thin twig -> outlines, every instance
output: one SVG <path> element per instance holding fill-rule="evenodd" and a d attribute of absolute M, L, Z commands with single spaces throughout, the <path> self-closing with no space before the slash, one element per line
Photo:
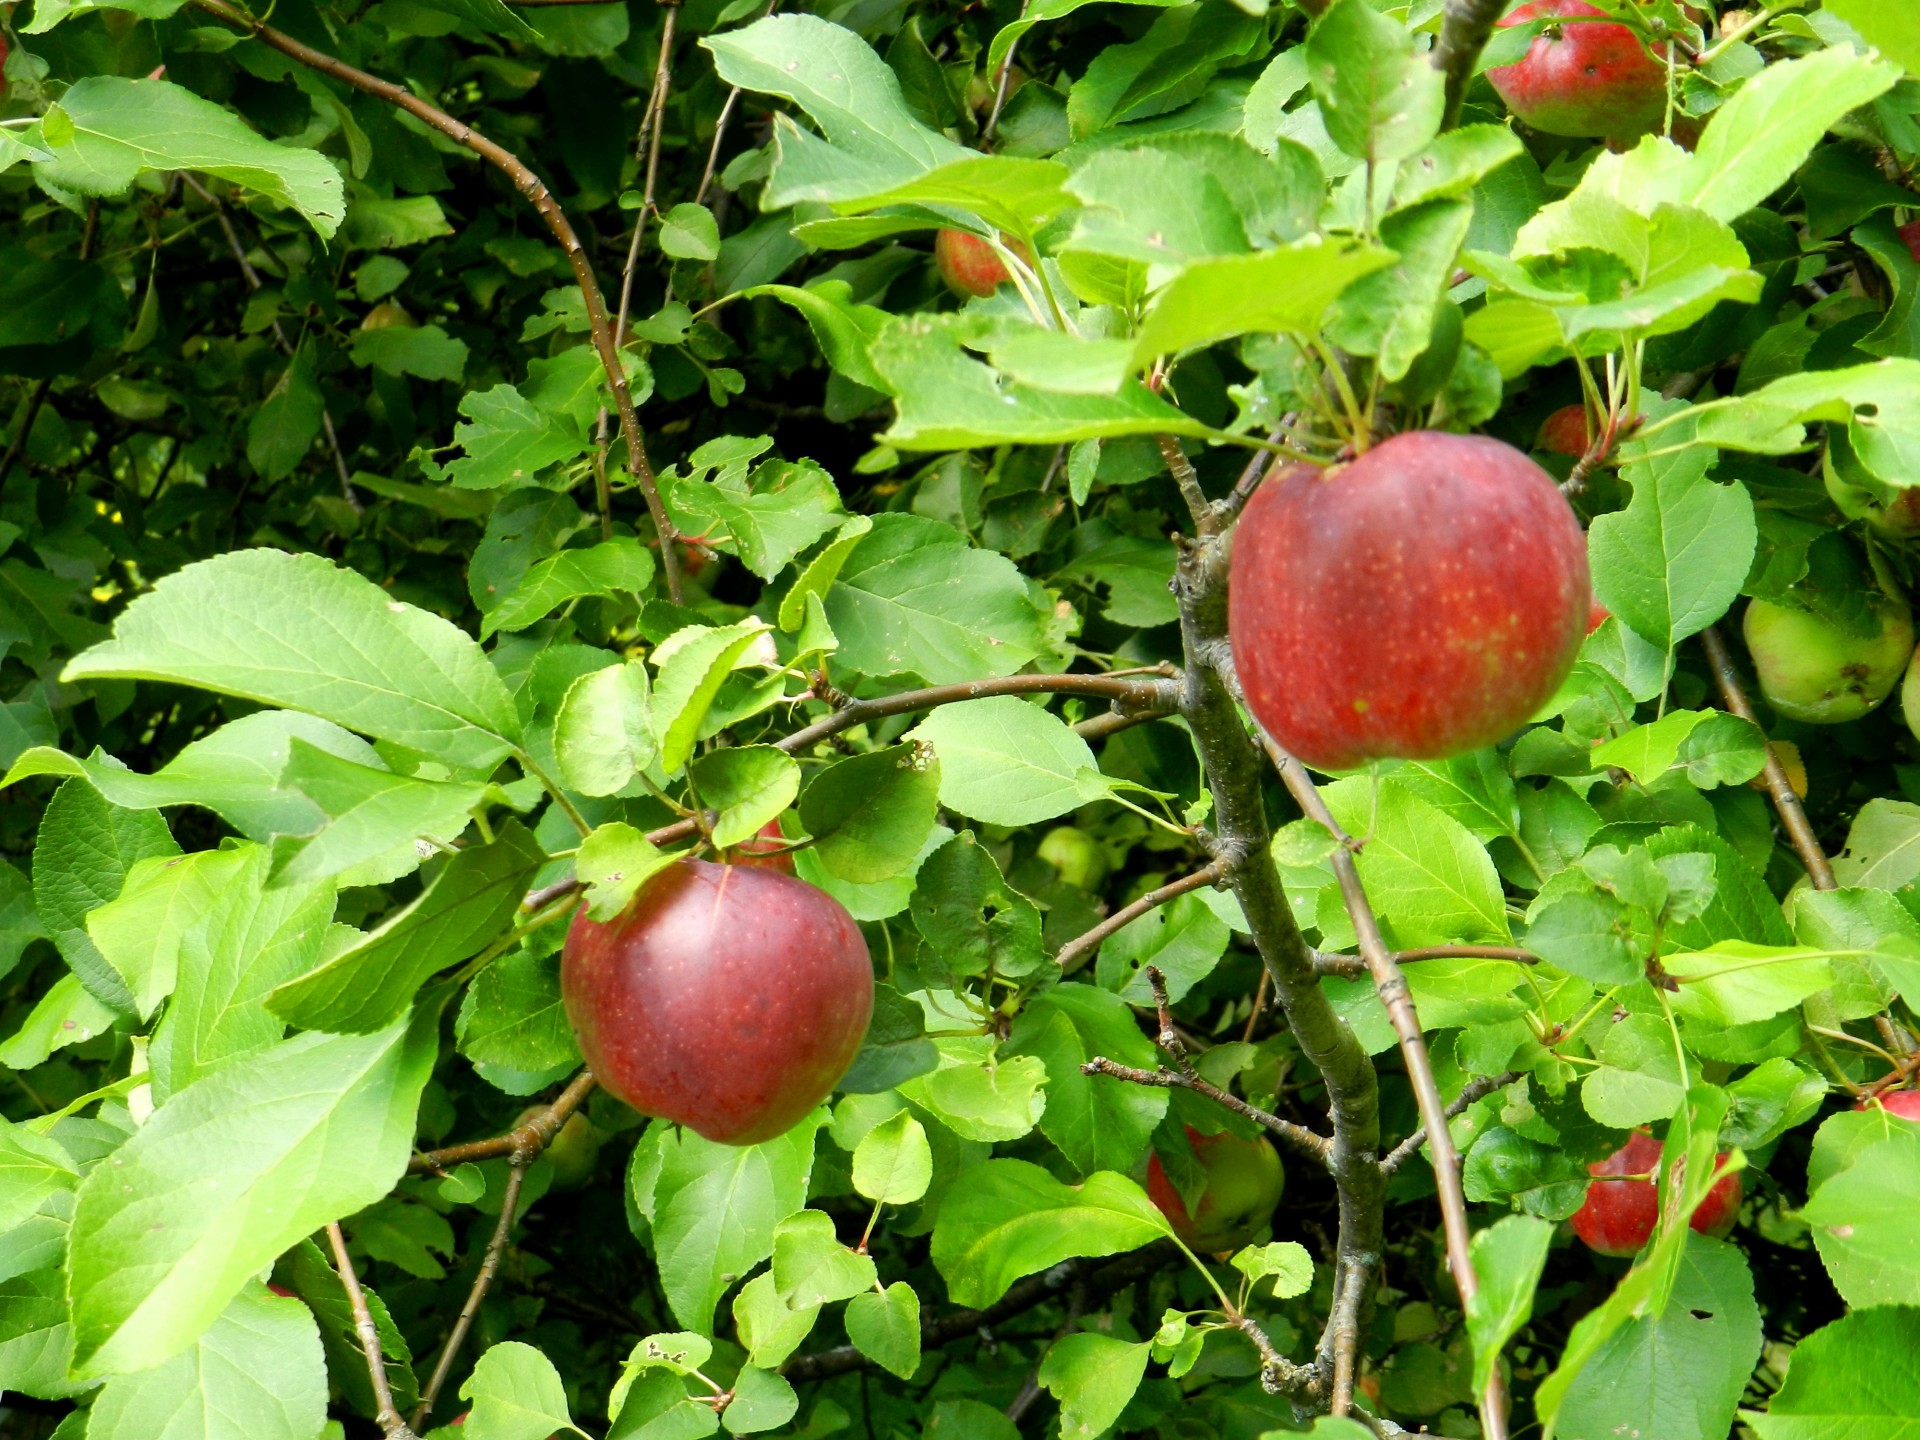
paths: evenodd
<path fill-rule="evenodd" d="M 1178 439 L 1171 434 L 1161 433 L 1154 436 L 1163 459 L 1180 492 L 1192 519 L 1197 534 L 1204 536 L 1214 533 L 1219 526 L 1214 504 L 1206 497 L 1191 461 L 1181 448 Z"/>
<path fill-rule="evenodd" d="M 1107 699 L 1122 707 L 1169 709 L 1174 688 L 1172 667 L 1167 667 L 1160 677 L 1127 677 L 1087 674 L 1031 674 L 933 687 L 872 699 L 851 701 L 824 718 L 775 742 L 778 748 L 793 754 L 847 729 L 877 719 L 963 701 L 996 696 L 1047 693 L 1077 694 Z"/>
<path fill-rule="evenodd" d="M 416 1440 L 414 1433 L 395 1406 L 377 1329 L 349 1253 L 340 1223 L 332 1222 L 326 1228 L 337 1271 L 348 1299 L 356 1330 L 366 1361 L 376 1405 L 376 1422 L 389 1440 Z"/>
<path fill-rule="evenodd" d="M 1800 800 L 1772 744 L 1761 731 L 1766 753 L 1764 773 L 1771 799 L 1789 841 L 1801 861 L 1815 889 L 1834 890 L 1837 884 L 1829 859 L 1814 832 Z M 1723 704 L 1728 711 L 1760 727 L 1739 672 L 1717 626 L 1708 626 L 1700 635 Z"/>
<path fill-rule="evenodd" d="M 1431 63 L 1442 72 L 1445 80 L 1445 99 L 1442 114 L 1441 129 L 1451 129 L 1457 124 L 1468 83 L 1497 22 L 1506 8 L 1506 0 L 1447 0 L 1442 30 L 1430 56 Z"/>
<path fill-rule="evenodd" d="M 1258 1023 L 1263 1016 L 1271 979 L 1266 970 L 1262 968 L 1249 1014 L 1241 1036 L 1242 1043 L 1251 1043 L 1258 1027 Z"/>
<path fill-rule="evenodd" d="M 1086 963 L 1105 939 L 1136 919 L 1186 893 L 1218 884 L 1226 877 L 1229 867 L 1224 860 L 1217 859 L 1195 872 L 1167 883 L 1133 901 L 1061 947 L 1055 958 L 1063 975 L 1074 973 Z"/>
<path fill-rule="evenodd" d="M 1072 728 L 1081 738 L 1089 741 L 1107 738 L 1138 725 L 1168 718 L 1174 711 L 1150 709 L 1131 713 L 1111 711 L 1079 722 Z"/>
<path fill-rule="evenodd" d="M 396 106 L 485 159 L 509 177 L 520 194 L 534 206 L 565 253 L 580 290 L 595 348 L 613 391 L 628 452 L 629 471 L 641 491 L 661 542 L 661 564 L 670 598 L 679 602 L 682 584 L 673 543 L 679 537 L 666 512 L 644 444 L 630 388 L 595 273 L 585 249 L 567 216 L 539 177 L 517 156 L 401 85 L 381 79 L 314 48 L 238 10 L 224 0 L 192 0 L 196 7 L 251 35 L 290 58 Z"/>
<path fill-rule="evenodd" d="M 32 429 L 52 387 L 54 377 L 48 376 L 38 382 L 29 397 L 19 429 L 0 458 L 0 485 L 4 483 L 14 465 L 23 453 Z M 89 205 L 76 258 L 83 262 L 89 259 L 98 228 L 99 204 L 97 200 Z M 60 323 L 57 334 L 64 337 L 66 321 Z M 175 453 L 180 448 L 176 442 Z"/>
<path fill-rule="evenodd" d="M 1145 971 L 1156 1008 L 1158 1021 L 1156 1043 L 1174 1064 L 1172 1071 L 1164 1066 L 1152 1071 L 1121 1065 L 1097 1055 L 1081 1066 L 1082 1073 L 1110 1077 L 1157 1088 L 1184 1089 L 1203 1096 L 1266 1129 L 1323 1167 L 1327 1165 L 1333 1141 L 1299 1125 L 1271 1114 L 1211 1084 L 1197 1073 L 1172 1016 L 1163 972 L 1150 964 Z"/>
<path fill-rule="evenodd" d="M 1527 950 L 1510 947 L 1471 945 L 1444 945 L 1392 952 L 1396 964 L 1447 958 L 1488 958 L 1524 964 L 1539 964 L 1539 958 Z M 1319 974 L 1346 978 L 1364 978 L 1371 973 L 1363 957 L 1317 951 L 1314 964 Z"/>
<path fill-rule="evenodd" d="M 596 1083 L 590 1071 L 583 1069 L 551 1104 L 502 1135 L 413 1155 L 408 1164 L 409 1173 L 442 1173 L 460 1164 L 508 1156 L 521 1166 L 529 1164 L 551 1143 L 552 1139 L 590 1095 Z"/>
<path fill-rule="evenodd" d="M 724 135 L 742 94 L 740 87 L 732 87 L 717 117 L 709 153 L 695 197 L 695 203 L 704 204 L 716 173 L 718 160 Z"/>
<path fill-rule="evenodd" d="M 984 145 L 990 146 L 993 140 L 1009 94 L 1014 55 L 1018 45 L 1018 36 L 1010 43 L 998 69 L 994 99 L 989 116 L 983 128 L 981 138 Z M 1023 6 L 1021 16 L 1025 16 L 1027 7 Z"/>
<path fill-rule="evenodd" d="M 1457 1097 L 1444 1108 L 1448 1120 L 1456 1117 L 1484 1097 L 1506 1087 L 1519 1078 L 1517 1072 L 1508 1071 L 1495 1076 L 1474 1078 L 1467 1083 Z M 1422 1125 L 1381 1159 L 1381 1169 L 1390 1176 L 1424 1145 L 1427 1131 Z"/>
<path fill-rule="evenodd" d="M 501 1211 L 472 1288 L 440 1353 L 430 1379 L 413 1414 L 411 1424 L 416 1430 L 426 1422 L 476 1315 L 498 1270 L 514 1221 L 525 1173 L 524 1162 L 516 1160 L 510 1163 Z"/>

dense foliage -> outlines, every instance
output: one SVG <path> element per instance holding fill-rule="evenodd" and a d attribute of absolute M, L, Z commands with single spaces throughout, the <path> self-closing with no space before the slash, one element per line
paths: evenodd
<path fill-rule="evenodd" d="M 472 1439 L 890 1436 L 1396 1434 L 1879 1440 L 1920 1415 L 1920 1127 L 1900 1115 L 1920 1047 L 1920 680 L 1907 684 L 1920 424 L 1920 20 L 1892 0 L 1600 0 L 1665 98 L 1605 144 L 1518 124 L 1487 75 L 1583 23 L 1478 0 L 835 0 L 798 13 L 753 1 L 23 0 L 0 4 L 0 763 L 0 1431 L 63 1440 L 296 1440 L 442 1429 Z M 1421 429 L 1481 432 L 1536 453 L 1581 517 L 1601 622 L 1553 699 L 1496 747 L 1315 777 L 1249 724 L 1238 699 L 1223 589 L 1235 518 L 1257 486 Z M 583 1075 L 558 976 L 569 916 L 613 917 L 675 855 L 773 847 L 858 920 L 878 978 L 867 1043 L 829 1101 L 776 1138 L 735 1147 L 636 1113 Z M 1626 1189 L 1587 1173 L 1640 1132 L 1631 1163 L 1661 1186 L 1635 1233 L 1560 1223 Z M 1411 568 L 1450 557 L 1414 533 Z"/>

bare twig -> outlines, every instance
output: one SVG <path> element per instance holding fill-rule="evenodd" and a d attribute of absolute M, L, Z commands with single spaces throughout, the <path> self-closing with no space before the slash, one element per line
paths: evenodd
<path fill-rule="evenodd" d="M 1762 731 L 1766 752 L 1765 776 L 1769 794 L 1788 839 L 1817 890 L 1833 890 L 1837 884 L 1831 864 L 1812 827 L 1782 763 Z M 1725 709 L 1759 727 L 1756 715 L 1749 700 L 1740 673 L 1717 626 L 1707 626 L 1700 637 Z"/>
<path fill-rule="evenodd" d="M 352 1262 L 340 1223 L 332 1222 L 326 1228 L 337 1271 L 348 1299 L 356 1330 L 366 1361 L 377 1410 L 376 1421 L 388 1440 L 415 1440 L 415 1434 L 395 1406 L 377 1329 Z"/>
<path fill-rule="evenodd" d="M 987 120 L 983 128 L 981 138 L 984 145 L 991 146 L 1010 91 L 1014 57 L 1018 44 L 1018 36 L 1009 45 L 997 71 L 994 100 Z M 1027 7 L 1023 6 L 1022 17 L 1026 14 Z"/>
<path fill-rule="evenodd" d="M 1177 437 L 1162 432 L 1155 437 L 1161 455 L 1183 498 L 1198 534 L 1207 536 L 1218 529 L 1218 519 L 1214 505 L 1205 495 L 1191 461 L 1181 448 Z"/>
<path fill-rule="evenodd" d="M 661 564 L 670 597 L 677 602 L 682 596 L 678 562 L 672 543 L 679 537 L 664 508 L 643 439 L 624 367 L 592 264 L 568 217 L 539 177 L 517 156 L 401 85 L 380 79 L 314 48 L 238 10 L 224 0 L 192 0 L 196 7 L 247 33 L 298 62 L 396 106 L 485 159 L 509 177 L 518 191 L 534 206 L 564 252 L 580 289 L 595 348 L 613 392 L 628 450 L 629 471 L 642 493 L 661 542 Z"/>
<path fill-rule="evenodd" d="M 1158 1024 L 1156 1043 L 1173 1063 L 1173 1070 L 1163 1066 L 1153 1072 L 1122 1065 L 1097 1056 L 1080 1066 L 1087 1075 L 1103 1075 L 1133 1083 L 1168 1089 L 1184 1089 L 1203 1096 L 1263 1127 L 1324 1168 L 1328 1163 L 1333 1141 L 1301 1126 L 1265 1111 L 1209 1083 L 1195 1069 L 1172 1017 L 1163 972 L 1150 965 L 1145 971 L 1157 1010 Z"/>
<path fill-rule="evenodd" d="M 1135 713 L 1112 711 L 1078 722 L 1073 728 L 1080 737 L 1089 741 L 1107 738 L 1138 725 L 1166 718 L 1174 712 L 1166 710 L 1142 710 Z"/>
<path fill-rule="evenodd" d="M 723 138 L 742 94 L 740 87 L 732 87 L 717 117 L 709 153 L 695 197 L 695 203 L 704 203 L 716 173 Z"/>
<path fill-rule="evenodd" d="M 408 1166 L 409 1173 L 442 1173 L 459 1164 L 509 1156 L 518 1167 L 528 1165 L 550 1144 L 553 1138 L 591 1093 L 596 1083 L 591 1072 L 583 1069 L 551 1104 L 503 1135 L 413 1155 Z"/>
<path fill-rule="evenodd" d="M 525 1162 L 516 1158 L 510 1163 L 501 1212 L 469 1294 L 439 1355 L 430 1379 L 412 1416 L 411 1424 L 416 1430 L 425 1424 L 498 1269 L 514 1223 L 525 1172 Z"/>
<path fill-rule="evenodd" d="M 645 159 L 645 177 L 641 204 L 638 210 L 623 270 L 615 328 L 616 339 L 625 336 L 635 271 L 648 219 L 655 209 L 660 136 L 664 121 L 664 111 L 671 84 L 671 55 L 679 7 L 678 0 L 662 4 L 662 29 L 652 89 L 636 143 L 636 157 Z"/>
<path fill-rule="evenodd" d="M 1523 949 L 1485 945 L 1444 945 L 1393 952 L 1393 959 L 1398 964 L 1445 958 L 1487 958 L 1525 964 L 1538 964 L 1538 957 Z M 1345 978 L 1364 978 L 1371 973 L 1364 957 L 1317 951 L 1315 958 L 1316 967 L 1320 974 Z"/>
<path fill-rule="evenodd" d="M 1219 884 L 1225 877 L 1229 868 L 1225 861 L 1217 859 L 1201 869 L 1156 888 L 1107 917 L 1097 925 L 1063 945 L 1055 957 L 1063 975 L 1073 973 L 1086 963 L 1105 939 L 1144 914 L 1189 892 Z"/>
<path fill-rule="evenodd" d="M 1459 1095 L 1444 1108 L 1446 1117 L 1449 1121 L 1486 1096 L 1511 1084 L 1520 1077 L 1516 1072 L 1508 1071 L 1496 1076 L 1477 1077 L 1466 1084 Z M 1426 1130 L 1422 1125 L 1381 1159 L 1381 1168 L 1384 1173 L 1391 1175 L 1425 1144 Z"/>
<path fill-rule="evenodd" d="M 1447 0 L 1441 33 L 1430 56 L 1431 63 L 1442 72 L 1445 80 L 1445 100 L 1442 115 L 1442 129 L 1451 129 L 1458 121 L 1465 92 L 1479 58 L 1506 6 L 1506 0 Z"/>

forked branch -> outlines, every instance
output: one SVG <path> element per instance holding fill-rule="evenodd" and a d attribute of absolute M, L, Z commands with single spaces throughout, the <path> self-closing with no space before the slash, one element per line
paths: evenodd
<path fill-rule="evenodd" d="M 520 1167 L 533 1163 L 591 1093 L 596 1083 L 590 1071 L 583 1069 L 552 1103 L 505 1134 L 414 1155 L 407 1166 L 410 1173 L 440 1173 L 464 1163 L 507 1157 Z"/>

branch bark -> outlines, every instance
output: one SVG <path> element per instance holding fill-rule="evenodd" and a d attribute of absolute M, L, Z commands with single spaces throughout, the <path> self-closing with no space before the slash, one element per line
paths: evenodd
<path fill-rule="evenodd" d="M 1828 858 L 1809 822 L 1803 806 L 1770 741 L 1766 742 L 1765 776 L 1769 794 L 1788 839 L 1807 872 L 1811 883 L 1818 890 L 1833 890 L 1837 884 Z M 1746 692 L 1740 673 L 1717 626 L 1708 626 L 1701 634 L 1701 641 L 1710 664 L 1723 705 L 1730 712 L 1758 726 L 1758 721 Z"/>
<path fill-rule="evenodd" d="M 1466 89 L 1478 61 L 1506 5 L 1505 0 L 1447 0 L 1444 19 L 1439 38 L 1430 56 L 1431 62 L 1442 73 L 1445 83 L 1445 98 L 1441 123 L 1444 131 L 1457 125 Z"/>
<path fill-rule="evenodd" d="M 349 1254 L 340 1223 L 334 1222 L 325 1227 L 337 1271 L 348 1299 L 356 1330 L 366 1361 L 377 1410 L 376 1421 L 388 1440 L 416 1440 L 415 1434 L 395 1406 L 377 1329 Z"/>
<path fill-rule="evenodd" d="M 1516 1072 L 1508 1071 L 1496 1076 L 1475 1078 L 1466 1084 L 1459 1095 L 1445 1107 L 1445 1116 L 1449 1121 L 1486 1096 L 1513 1083 L 1519 1076 Z M 1426 1138 L 1426 1128 L 1421 1126 L 1381 1159 L 1381 1170 L 1390 1176 L 1423 1146 Z"/>
<path fill-rule="evenodd" d="M 1105 939 L 1144 914 L 1189 892 L 1217 884 L 1226 876 L 1228 868 L 1223 860 L 1215 860 L 1197 871 L 1161 886 L 1118 910 L 1097 925 L 1063 945 L 1055 957 L 1063 975 L 1070 974 L 1082 967 Z"/>
<path fill-rule="evenodd" d="M 193 5 L 300 63 L 398 107 L 477 154 L 507 175 L 517 190 L 536 209 L 566 255 L 582 295 L 595 348 L 612 389 L 628 450 L 629 471 L 640 489 L 661 541 L 661 564 L 670 596 L 677 604 L 682 596 L 678 560 L 672 544 L 679 537 L 665 510 L 643 440 L 629 386 L 594 269 L 569 219 L 539 177 L 511 152 L 400 85 L 379 78 L 312 47 L 236 9 L 225 0 L 192 0 Z"/>
<path fill-rule="evenodd" d="M 596 1083 L 590 1071 L 583 1069 L 548 1107 L 505 1134 L 411 1156 L 408 1167 L 410 1173 L 440 1173 L 459 1164 L 508 1156 L 518 1167 L 532 1163 L 551 1142 L 553 1138 L 590 1095 Z"/>

